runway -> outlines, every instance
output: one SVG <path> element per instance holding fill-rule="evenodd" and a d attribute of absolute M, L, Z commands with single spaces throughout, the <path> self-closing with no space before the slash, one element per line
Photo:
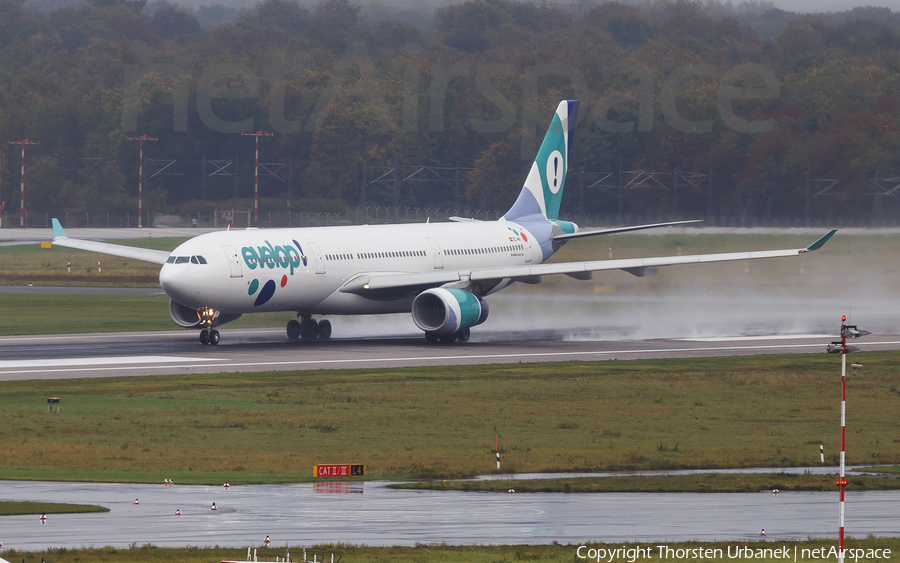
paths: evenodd
<path fill-rule="evenodd" d="M 0 495 L 5 499 L 99 504 L 111 509 L 109 513 L 77 515 L 51 515 L 43 526 L 36 515 L 0 517 L 0 539 L 8 549 L 37 550 L 53 547 L 153 545 L 161 546 L 214 545 L 237 547 L 260 545 L 267 534 L 276 546 L 340 543 L 375 545 L 409 545 L 447 542 L 452 545 L 580 543 L 588 541 L 637 542 L 740 540 L 758 539 L 759 528 L 766 528 L 769 541 L 836 536 L 836 493 L 793 492 L 774 495 L 769 492 L 732 494 L 689 493 L 679 494 L 629 493 L 579 494 L 495 494 L 442 491 L 408 491 L 387 489 L 385 482 L 236 486 L 226 491 L 222 487 L 76 483 L 0 482 Z M 847 492 L 847 533 L 857 537 L 895 535 L 900 512 L 900 491 Z M 209 510 L 214 501 L 219 510 Z"/>
<path fill-rule="evenodd" d="M 13 380 L 126 376 L 192 373 L 242 372 L 262 371 L 464 365 L 582 360 L 619 360 L 794 353 L 825 353 L 825 346 L 834 338 L 826 334 L 756 337 L 600 341 L 571 339 L 572 332 L 534 331 L 519 333 L 485 333 L 480 336 L 486 340 L 450 345 L 428 345 L 418 336 L 334 339 L 328 341 L 294 342 L 288 341 L 282 329 L 230 329 L 222 328 L 222 344 L 216 347 L 199 345 L 195 331 L 17 336 L 0 337 L 0 380 Z M 856 344 L 864 350 L 900 350 L 900 334 L 871 335 Z"/>

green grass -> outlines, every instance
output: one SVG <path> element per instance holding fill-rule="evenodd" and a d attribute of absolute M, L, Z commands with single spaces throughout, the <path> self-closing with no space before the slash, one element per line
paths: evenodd
<path fill-rule="evenodd" d="M 472 481 L 432 481 L 390 484 L 390 488 L 421 490 L 444 490 L 505 493 L 512 489 L 517 493 L 545 492 L 566 493 L 651 492 L 656 493 L 673 492 L 745 493 L 777 490 L 782 491 L 837 491 L 834 475 L 810 475 L 781 473 L 773 474 L 739 474 L 711 473 L 693 475 L 585 477 L 574 477 L 551 479 Z M 894 479 L 862 476 L 848 479 L 847 490 L 900 490 L 900 480 Z"/>
<path fill-rule="evenodd" d="M 168 295 L 93 295 L 71 294 L 7 294 L 0 302 L 0 318 L 5 319 L 0 325 L 0 335 L 10 335 L 126 331 L 141 330 L 171 330 L 179 328 L 172 320 L 168 311 Z M 139 320 L 136 326 L 135 311 L 139 311 Z"/>
<path fill-rule="evenodd" d="M 423 545 L 412 547 L 371 547 L 340 544 L 326 544 L 309 548 L 308 557 L 311 561 L 313 551 L 327 556 L 332 552 L 341 555 L 340 563 L 381 563 L 388 561 L 395 563 L 491 563 L 527 561 L 570 563 L 584 560 L 577 557 L 578 545 L 505 545 L 471 546 Z M 155 563 L 176 561 L 180 563 L 207 563 L 226 560 L 246 561 L 247 549 L 210 547 L 163 548 L 147 545 L 119 550 L 111 547 L 72 549 L 61 548 L 38 552 L 27 552 L 10 549 L 2 554 L 7 560 L 35 563 L 43 559 L 57 563 Z M 805 541 L 787 541 L 681 542 L 654 542 L 650 544 L 620 543 L 614 544 L 586 543 L 587 548 L 618 549 L 630 550 L 639 547 L 649 551 L 650 557 L 638 557 L 637 561 L 667 561 L 682 562 L 698 560 L 693 558 L 675 559 L 671 553 L 667 558 L 661 557 L 659 545 L 674 549 L 703 549 L 722 550 L 711 557 L 704 556 L 703 561 L 718 562 L 745 560 L 729 556 L 729 547 L 735 555 L 738 549 L 749 548 L 754 555 L 760 550 L 786 548 L 792 562 L 796 547 L 797 561 L 822 561 L 827 558 L 812 556 L 812 550 L 837 548 L 837 540 L 814 539 Z M 888 557 L 878 559 L 861 557 L 857 561 L 895 561 L 900 550 L 900 538 L 849 538 L 844 542 L 847 550 L 890 550 L 889 555 L 883 551 L 879 553 Z M 290 551 L 293 561 L 299 561 L 303 551 L 302 547 L 266 547 L 260 544 L 256 546 L 259 561 L 272 561 Z M 775 563 L 786 559 L 753 556 L 752 560 L 764 563 Z M 623 550 L 622 555 L 611 559 L 617 563 L 630 561 Z"/>
<path fill-rule="evenodd" d="M 56 503 L 20 502 L 8 501 L 0 501 L 0 516 L 19 515 L 59 514 L 91 513 L 96 512 L 109 512 L 109 509 L 101 506 L 76 504 Z"/>
<path fill-rule="evenodd" d="M 78 294 L 6 294 L 0 300 L 0 335 L 50 334 L 104 332 L 147 330 L 181 330 L 170 317 L 168 307 L 169 297 L 165 295 L 100 295 Z M 284 327 L 290 319 L 296 318 L 296 313 L 285 312 L 257 315 L 246 315 L 228 324 L 227 328 Z"/>
<path fill-rule="evenodd" d="M 25 285 L 29 283 L 46 286 L 100 286 L 123 287 L 158 287 L 159 265 L 112 256 L 55 246 L 50 249 L 43 249 L 37 244 L 0 246 L 0 285 Z M 183 237 L 160 238 L 108 241 L 114 244 L 162 250 L 172 250 L 187 239 Z M 101 272 L 97 267 L 98 260 L 101 264 Z M 71 272 L 67 270 L 71 263 Z"/>
<path fill-rule="evenodd" d="M 900 466 L 873 466 L 865 468 L 865 471 L 892 474 L 900 474 Z"/>
<path fill-rule="evenodd" d="M 538 472 L 818 465 L 820 444 L 824 444 L 827 464 L 838 463 L 840 391 L 835 378 L 839 360 L 825 354 L 629 361 L 577 362 L 480 366 L 191 375 L 0 383 L 0 476 L 89 480 L 194 483 L 310 481 L 314 463 L 365 463 L 368 478 L 452 478 L 495 472 L 494 445 L 499 434 L 503 472 Z M 847 464 L 900 463 L 900 432 L 895 417 L 900 408 L 896 377 L 897 352 L 863 352 L 856 359 L 866 365 L 865 376 L 852 381 L 848 391 Z M 46 413 L 46 397 L 61 397 L 62 413 Z"/>

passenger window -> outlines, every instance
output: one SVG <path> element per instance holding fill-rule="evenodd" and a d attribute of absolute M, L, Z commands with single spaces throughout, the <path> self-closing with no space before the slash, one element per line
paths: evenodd
<path fill-rule="evenodd" d="M 167 264 L 171 264 L 175 263 L 176 259 L 177 258 L 173 255 L 174 256 L 169 256 L 166 262 Z"/>

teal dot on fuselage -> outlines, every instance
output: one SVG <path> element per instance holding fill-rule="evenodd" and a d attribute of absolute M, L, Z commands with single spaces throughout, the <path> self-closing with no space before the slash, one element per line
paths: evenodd
<path fill-rule="evenodd" d="M 251 281 L 251 282 L 248 289 L 248 295 L 254 295 L 258 289 L 259 287 L 259 280 L 255 279 Z"/>

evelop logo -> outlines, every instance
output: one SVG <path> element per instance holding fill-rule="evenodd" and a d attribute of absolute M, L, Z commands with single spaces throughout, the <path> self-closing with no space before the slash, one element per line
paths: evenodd
<path fill-rule="evenodd" d="M 514 237 L 509 237 L 511 242 L 515 242 L 520 240 L 529 241 L 524 233 L 519 231 L 508 226 L 507 228 L 516 236 Z"/>
<path fill-rule="evenodd" d="M 300 245 L 296 240 L 292 240 L 297 249 L 290 245 L 274 246 L 267 240 L 264 245 L 254 247 L 250 246 L 242 247 L 241 253 L 246 265 L 250 270 L 279 269 L 288 269 L 291 276 L 295 270 L 300 267 L 301 263 L 305 266 L 309 263 Z M 253 306 L 261 306 L 271 299 L 276 289 L 276 283 L 274 279 L 269 279 L 263 286 L 256 298 Z M 249 282 L 248 295 L 253 296 L 259 290 L 260 282 L 257 278 Z M 287 285 L 288 277 L 285 273 L 281 278 L 281 288 Z"/>

